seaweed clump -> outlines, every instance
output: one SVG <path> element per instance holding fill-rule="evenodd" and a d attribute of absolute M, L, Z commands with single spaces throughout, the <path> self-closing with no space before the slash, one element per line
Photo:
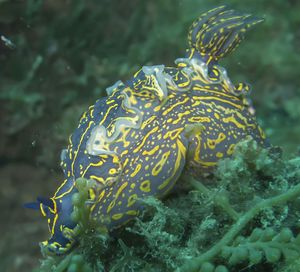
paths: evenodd
<path fill-rule="evenodd" d="M 263 149 L 254 140 L 249 138 L 237 145 L 232 157 L 220 161 L 213 176 L 198 180 L 185 174 L 178 183 L 186 185 L 178 189 L 163 202 L 153 197 L 142 199 L 145 209 L 143 214 L 125 226 L 110 233 L 91 218 L 88 206 L 88 192 L 92 185 L 90 181 L 82 179 L 77 180 L 76 185 L 79 191 L 72 199 L 75 207 L 74 217 L 78 222 L 78 232 L 79 246 L 68 255 L 61 257 L 45 256 L 39 271 L 154 271 L 199 271 L 203 272 L 250 271 L 300 271 L 299 259 L 300 255 L 299 215 L 300 177 L 300 156 L 287 160 L 282 159 L 280 149 L 276 148 Z"/>

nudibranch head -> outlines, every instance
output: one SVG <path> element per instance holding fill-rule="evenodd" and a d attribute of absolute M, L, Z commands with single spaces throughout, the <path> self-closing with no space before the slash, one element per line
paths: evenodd
<path fill-rule="evenodd" d="M 38 197 L 36 203 L 30 203 L 26 205 L 28 208 L 39 209 L 44 217 L 48 218 L 47 219 L 50 235 L 49 239 L 40 243 L 40 245 L 43 251 L 51 254 L 52 253 L 56 255 L 61 255 L 66 253 L 73 248 L 76 242 L 74 232 L 75 234 L 75 228 L 77 225 L 72 219 L 71 215 L 73 210 L 72 199 L 64 199 L 62 202 L 61 199 L 49 198 L 51 199 Z M 68 195 L 64 197 L 72 198 Z"/>

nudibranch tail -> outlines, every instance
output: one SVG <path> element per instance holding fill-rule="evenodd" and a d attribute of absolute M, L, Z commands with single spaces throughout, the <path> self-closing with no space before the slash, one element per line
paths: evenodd
<path fill-rule="evenodd" d="M 252 16 L 248 14 L 242 14 L 232 10 L 227 10 L 225 6 L 220 6 L 203 14 L 191 25 L 188 36 L 189 45 L 191 49 L 197 51 L 201 56 L 205 58 L 208 63 L 212 61 L 217 61 L 225 56 L 235 50 L 240 43 L 244 38 L 245 33 L 255 25 L 263 21 L 263 19 Z"/>

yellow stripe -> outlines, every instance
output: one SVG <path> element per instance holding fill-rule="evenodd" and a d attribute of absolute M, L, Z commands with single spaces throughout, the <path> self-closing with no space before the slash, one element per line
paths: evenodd
<path fill-rule="evenodd" d="M 113 215 L 112 216 L 113 221 L 114 220 L 118 220 L 122 218 L 123 216 L 123 214 L 122 213 L 118 213 Z"/>
<path fill-rule="evenodd" d="M 235 116 L 229 116 L 231 117 L 224 118 L 222 119 L 224 123 L 228 123 L 230 122 L 234 124 L 235 126 L 244 130 L 246 129 L 246 126 L 238 122 L 234 117 Z"/>
<path fill-rule="evenodd" d="M 149 119 L 148 119 L 143 122 L 141 126 L 141 129 L 143 129 L 155 119 L 156 119 L 156 115 L 151 116 Z"/>
<path fill-rule="evenodd" d="M 195 100 L 211 100 L 209 101 L 215 100 L 223 102 L 226 104 L 226 103 L 241 110 L 242 108 L 243 110 L 243 106 L 239 105 L 238 105 L 227 100 L 222 99 L 217 97 L 194 97 Z"/>
<path fill-rule="evenodd" d="M 136 216 L 138 213 L 138 211 L 134 210 L 130 210 L 126 211 L 126 214 L 129 215 Z"/>
<path fill-rule="evenodd" d="M 232 155 L 234 151 L 235 147 L 235 144 L 231 144 L 227 150 L 226 152 L 228 155 Z"/>
<path fill-rule="evenodd" d="M 54 198 L 59 199 L 71 192 L 74 186 L 74 182 L 73 182 L 70 188 L 66 191 L 60 195 Z"/>
<path fill-rule="evenodd" d="M 94 118 L 93 112 L 94 114 L 94 110 L 93 108 L 90 112 L 90 117 L 93 118 Z"/>
<path fill-rule="evenodd" d="M 190 82 L 189 78 L 187 78 L 186 74 L 185 77 L 186 81 L 179 83 L 178 82 L 178 86 L 181 88 L 184 88 L 188 86 L 189 86 L 191 81 Z"/>
<path fill-rule="evenodd" d="M 129 182 L 124 182 L 120 187 L 117 192 L 115 196 L 115 199 L 117 199 L 124 189 L 127 187 L 128 183 Z"/>
<path fill-rule="evenodd" d="M 239 112 L 235 112 L 235 113 L 239 119 L 240 119 L 249 127 L 257 128 L 256 127 L 256 125 L 255 124 L 251 124 L 247 121 L 249 120 Z"/>
<path fill-rule="evenodd" d="M 180 127 L 174 130 L 170 131 L 169 131 L 164 135 L 163 139 L 171 138 L 169 139 L 173 140 L 176 139 L 178 136 L 184 129 L 183 127 Z"/>
<path fill-rule="evenodd" d="M 157 152 L 160 148 L 161 147 L 157 145 L 157 146 L 154 147 L 154 148 L 149 151 L 146 150 L 142 152 L 142 155 L 147 156 L 145 155 L 150 155 L 150 156 Z"/>
<path fill-rule="evenodd" d="M 191 98 L 187 97 L 185 99 L 176 103 L 175 103 L 171 106 L 166 109 L 162 114 L 163 115 L 165 115 L 172 111 L 173 109 L 179 105 L 185 104 L 188 100 L 189 102 L 189 99 Z"/>
<path fill-rule="evenodd" d="M 175 163 L 174 169 L 172 175 L 161 184 L 158 188 L 160 190 L 164 189 L 172 180 L 174 176 L 178 170 L 181 162 L 184 158 L 186 153 L 186 149 L 185 147 L 179 139 L 177 139 L 176 143 L 178 148 L 177 151 L 177 157 Z"/>
<path fill-rule="evenodd" d="M 93 212 L 96 207 L 101 201 L 105 194 L 105 190 L 101 190 L 103 191 L 99 194 L 97 201 L 91 206 L 91 212 Z"/>
<path fill-rule="evenodd" d="M 49 206 L 49 210 L 53 213 L 56 213 L 57 211 L 57 206 L 56 201 L 52 198 L 49 199 L 53 202 L 53 208 L 52 210 Z"/>
<path fill-rule="evenodd" d="M 170 155 L 171 151 L 166 151 L 168 152 L 165 152 L 162 156 L 160 160 L 154 167 L 151 172 L 153 176 L 157 176 L 161 171 L 166 162 Z"/>
<path fill-rule="evenodd" d="M 240 99 L 232 95 L 228 94 L 222 93 L 222 91 L 214 91 L 210 89 L 202 88 L 204 87 L 199 87 L 195 86 L 194 88 L 193 86 L 193 90 L 201 91 L 205 92 L 212 93 L 222 96 L 227 97 L 234 100 L 240 101 Z M 206 87 L 210 88 L 212 87 L 208 86 Z"/>
<path fill-rule="evenodd" d="M 112 100 L 108 100 L 107 99 L 106 104 L 109 105 L 115 102 L 115 100 L 113 99 Z"/>
<path fill-rule="evenodd" d="M 91 200 L 94 200 L 96 196 L 96 195 L 93 189 L 89 189 L 89 195 Z"/>
<path fill-rule="evenodd" d="M 66 184 L 67 180 L 68 179 L 65 179 L 60 186 L 59 186 L 54 195 L 53 198 L 56 198 L 57 193 L 61 190 L 62 187 Z"/>
<path fill-rule="evenodd" d="M 58 214 L 56 214 L 53 220 L 53 225 L 52 226 L 51 233 L 54 234 L 55 225 L 57 221 L 58 217 Z"/>
<path fill-rule="evenodd" d="M 195 153 L 194 158 L 194 159 L 196 162 L 200 162 L 200 158 L 201 146 L 201 141 L 200 134 L 196 134 L 195 137 L 196 137 L 198 141 L 198 146 L 197 144 L 196 148 L 194 155 Z"/>
<path fill-rule="evenodd" d="M 184 158 L 186 153 L 186 148 L 183 144 L 180 139 L 177 139 L 176 141 L 177 147 L 178 145 L 179 150 L 181 153 Z"/>
<path fill-rule="evenodd" d="M 137 147 L 137 148 L 134 149 L 133 152 L 134 153 L 138 152 L 144 145 L 145 142 L 150 135 L 156 132 L 159 128 L 160 127 L 155 127 L 145 135 L 142 141 Z"/>
<path fill-rule="evenodd" d="M 110 213 L 110 212 L 113 208 L 114 207 L 116 202 L 115 200 L 116 199 L 112 200 L 108 207 L 106 212 L 107 214 Z"/>
<path fill-rule="evenodd" d="M 106 112 L 106 113 L 103 118 L 99 124 L 100 125 L 102 125 L 106 119 L 108 115 L 109 115 L 111 110 L 119 105 L 117 104 L 112 105 L 114 106 L 110 106 Z"/>
<path fill-rule="evenodd" d="M 190 111 L 184 111 L 186 112 L 178 113 L 178 115 L 177 119 L 173 120 L 172 123 L 174 124 L 178 124 L 181 120 L 182 122 L 182 117 L 190 114 L 192 112 Z"/>
<path fill-rule="evenodd" d="M 197 162 L 203 166 L 207 167 L 212 166 L 214 166 L 218 163 L 216 162 L 212 162 L 206 161 L 199 159 Z"/>
<path fill-rule="evenodd" d="M 127 204 L 128 202 L 127 207 L 128 207 L 132 206 L 136 201 L 138 197 L 137 194 L 132 194 L 134 195 L 130 195 L 127 200 Z"/>
<path fill-rule="evenodd" d="M 142 167 L 142 165 L 141 164 L 137 164 L 136 168 L 135 168 L 134 172 L 131 173 L 130 177 L 132 177 L 136 176 L 136 175 L 140 170 Z"/>
<path fill-rule="evenodd" d="M 97 181 L 103 184 L 105 184 L 105 182 L 104 178 L 93 175 L 92 175 L 90 176 L 89 177 L 89 178 Z"/>
<path fill-rule="evenodd" d="M 101 160 L 99 162 L 95 163 L 90 163 L 84 171 L 82 175 L 80 176 L 84 177 L 87 172 L 89 169 L 89 168 L 93 166 L 98 167 L 102 166 L 104 162 Z"/>
<path fill-rule="evenodd" d="M 43 216 L 46 217 L 46 214 L 44 210 L 43 205 L 44 204 L 40 203 L 40 209 Z"/>
<path fill-rule="evenodd" d="M 91 121 L 90 121 L 88 126 L 84 132 L 81 136 L 80 141 L 78 145 L 77 150 L 74 152 L 75 154 L 71 167 L 73 176 L 74 174 L 74 164 L 76 160 L 77 156 L 79 152 L 78 152 L 81 146 L 81 144 L 83 140 L 83 139 L 86 134 L 90 129 L 91 125 L 95 122 Z"/>
<path fill-rule="evenodd" d="M 208 117 L 203 117 L 193 116 L 195 117 L 191 117 L 187 120 L 190 122 L 198 122 L 196 123 L 201 122 L 199 123 L 207 122 L 211 122 L 210 118 Z"/>

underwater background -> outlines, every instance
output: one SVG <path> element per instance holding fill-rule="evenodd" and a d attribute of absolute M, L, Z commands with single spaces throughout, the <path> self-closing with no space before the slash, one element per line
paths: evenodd
<path fill-rule="evenodd" d="M 59 261 L 46 259 L 48 263 L 39 268 L 42 257 L 38 243 L 48 237 L 47 224 L 38 212 L 23 209 L 23 203 L 32 201 L 37 195 L 50 196 L 63 178 L 59 164 L 61 151 L 67 144 L 68 138 L 76 126 L 83 111 L 98 98 L 106 95 L 105 89 L 117 81 L 129 79 L 142 65 L 164 64 L 171 67 L 175 59 L 183 56 L 187 45 L 187 30 L 192 21 L 208 9 L 224 4 L 236 10 L 265 18 L 264 22 L 247 34 L 245 40 L 236 51 L 221 62 L 233 82 L 249 82 L 253 88 L 251 96 L 259 123 L 264 129 L 272 144 L 281 148 L 270 157 L 251 142 L 244 143 L 236 153 L 232 161 L 220 163 L 216 177 L 218 183 L 230 190 L 241 190 L 245 195 L 260 198 L 268 198 L 267 182 L 274 183 L 273 190 L 281 193 L 283 186 L 288 191 L 300 179 L 300 2 L 295 0 L 229 0 L 225 1 L 209 0 L 153 0 L 149 1 L 135 0 L 88 0 L 51 1 L 41 0 L 15 1 L 0 0 L 0 160 L 0 201 L 1 207 L 0 234 L 0 271 L 47 271 Z M 185 188 L 184 194 L 174 194 L 163 203 L 150 199 L 148 204 L 150 208 L 145 220 L 136 221 L 119 240 L 102 242 L 110 247 L 103 249 L 101 262 L 95 261 L 99 256 L 90 252 L 82 254 L 95 267 L 109 271 L 174 271 L 184 258 L 180 259 L 179 255 L 184 253 L 188 256 L 198 255 L 221 238 L 230 220 L 217 212 L 210 201 Z M 291 206 L 283 206 L 276 210 L 270 209 L 258 218 L 261 235 L 271 228 L 275 232 L 267 237 L 275 237 L 281 233 L 296 237 L 300 230 L 298 202 Z M 264 261 L 257 265 L 235 261 L 236 256 L 231 251 L 225 256 L 234 256 L 231 262 L 217 271 L 242 271 L 300 271 L 300 266 L 285 267 L 285 253 L 277 252 L 277 259 L 262 252 Z M 224 263 L 218 259 L 209 261 L 205 271 L 214 271 Z M 259 239 L 251 237 L 252 228 L 240 233 L 245 241 Z M 295 248 L 296 239 L 284 239 L 285 247 Z M 242 176 L 248 183 L 241 189 L 238 184 Z M 241 198 L 231 199 L 234 203 L 244 203 Z M 188 228 L 187 238 L 178 235 Z M 131 236 L 132 244 L 125 242 L 129 232 Z M 190 243 L 182 247 L 183 239 L 189 239 Z M 236 170 L 242 168 L 240 176 L 235 176 Z M 271 238 L 265 238 L 266 248 Z M 252 188 L 259 180 L 262 185 Z M 198 230 L 194 227 L 196 222 L 200 222 Z M 76 263 L 83 261 L 77 256 Z M 229 173 L 225 180 L 223 173 Z M 137 233 L 141 238 L 135 241 Z M 249 151 L 248 146 L 257 153 Z M 250 223 L 255 226 L 255 219 Z"/>

